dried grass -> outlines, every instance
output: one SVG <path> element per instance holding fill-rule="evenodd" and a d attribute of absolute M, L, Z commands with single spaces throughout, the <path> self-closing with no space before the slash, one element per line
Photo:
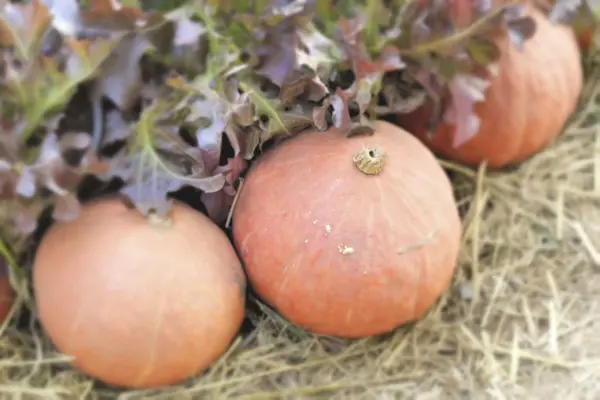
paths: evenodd
<path fill-rule="evenodd" d="M 134 392 L 114 392 L 95 383 L 68 367 L 68 358 L 56 353 L 38 327 L 16 330 L 14 321 L 5 328 L 0 339 L 0 397 L 13 399 L 97 399 L 236 398 L 253 399 L 290 398 L 375 399 L 410 398 L 421 399 L 587 399 L 598 398 L 600 387 L 600 203 L 600 125 L 593 122 L 600 109 L 600 70 L 590 77 L 580 111 L 557 142 L 551 147 L 511 172 L 475 171 L 448 163 L 443 164 L 456 175 L 453 179 L 460 206 L 465 215 L 464 239 L 459 270 L 452 287 L 434 310 L 422 321 L 383 337 L 352 341 L 317 338 L 286 324 L 272 312 L 264 308 L 249 313 L 257 328 L 235 342 L 230 351 L 205 375 L 180 386 L 158 391 Z"/>

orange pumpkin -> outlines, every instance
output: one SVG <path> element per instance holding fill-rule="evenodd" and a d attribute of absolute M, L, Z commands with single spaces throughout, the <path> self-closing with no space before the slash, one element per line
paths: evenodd
<path fill-rule="evenodd" d="M 521 162 L 547 146 L 558 136 L 567 120 L 576 108 L 583 84 L 583 74 L 578 43 L 570 27 L 554 25 L 539 11 L 529 7 L 528 12 L 537 23 L 537 31 L 531 39 L 526 41 L 522 53 L 509 42 L 507 33 L 496 37 L 495 42 L 499 47 L 501 55 L 498 65 L 500 73 L 496 76 L 485 75 L 492 81 L 484 101 L 476 104 L 475 111 L 481 122 L 479 130 L 474 137 L 455 148 L 453 142 L 456 133 L 453 125 L 445 122 L 439 125 L 430 139 L 423 126 L 429 116 L 429 107 L 424 106 L 411 113 L 398 115 L 397 121 L 400 126 L 415 134 L 435 152 L 452 160 L 469 165 L 477 165 L 486 160 L 491 167 L 500 167 Z"/>
<path fill-rule="evenodd" d="M 73 363 L 86 374 L 112 385 L 135 388 L 147 388 L 173 384 L 202 371 L 223 354 L 241 326 L 244 315 L 246 281 L 240 261 L 226 235 L 206 216 L 181 203 L 175 203 L 168 220 L 147 219 L 115 197 L 86 204 L 77 220 L 66 223 L 57 223 L 47 232 L 37 252 L 33 270 L 34 286 L 39 318 L 45 330 L 58 349 L 74 358 Z"/>
<path fill-rule="evenodd" d="M 8 268 L 5 264 L 4 260 L 2 260 L 4 264 L 0 264 L 0 325 L 4 322 L 10 312 L 14 299 L 15 294 L 9 279 L 8 272 Z"/>
<path fill-rule="evenodd" d="M 585 50 L 589 49 L 592 42 L 592 30 L 593 29 L 589 28 L 584 30 L 576 37 L 581 48 Z"/>
<path fill-rule="evenodd" d="M 248 279 L 258 296 L 293 323 L 315 333 L 348 338 L 358 338 L 387 332 L 400 325 L 420 318 L 447 288 L 456 266 L 461 232 L 461 225 L 450 182 L 430 151 L 413 136 L 388 122 L 376 121 L 374 135 L 346 137 L 338 130 L 305 132 L 282 142 L 258 158 L 249 171 L 236 203 L 232 221 L 234 242 L 245 266 Z"/>

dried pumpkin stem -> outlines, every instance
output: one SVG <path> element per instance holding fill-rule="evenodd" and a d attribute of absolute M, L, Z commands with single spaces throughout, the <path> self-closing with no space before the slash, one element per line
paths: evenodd
<path fill-rule="evenodd" d="M 172 219 L 168 216 L 162 216 L 156 213 L 157 212 L 150 211 L 146 217 L 148 221 L 153 227 L 166 229 L 164 228 L 170 228 L 172 225 Z"/>
<path fill-rule="evenodd" d="M 368 147 L 362 149 L 354 155 L 353 160 L 354 163 L 360 171 L 368 175 L 378 175 L 383 169 L 385 164 L 386 158 L 386 154 L 381 148 L 377 147 Z"/>

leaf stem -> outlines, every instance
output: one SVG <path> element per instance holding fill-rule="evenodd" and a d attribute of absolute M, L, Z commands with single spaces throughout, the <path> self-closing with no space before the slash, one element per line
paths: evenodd
<path fill-rule="evenodd" d="M 9 267 L 15 276 L 16 276 L 20 279 L 25 277 L 25 276 L 21 268 L 18 264 L 16 260 L 8 246 L 4 240 L 0 239 L 0 254 L 6 261 Z"/>
<path fill-rule="evenodd" d="M 517 0 L 513 0 L 497 8 L 473 23 L 464 29 L 457 32 L 456 34 L 443 37 L 440 39 L 423 43 L 407 49 L 399 49 L 401 55 L 412 56 L 416 56 L 438 50 L 444 48 L 452 47 L 457 45 L 485 27 L 486 24 L 501 14 L 504 10 L 518 2 Z"/>

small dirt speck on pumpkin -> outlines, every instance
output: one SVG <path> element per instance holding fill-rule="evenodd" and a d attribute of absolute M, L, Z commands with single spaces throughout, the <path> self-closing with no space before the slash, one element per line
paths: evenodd
<path fill-rule="evenodd" d="M 344 255 L 350 255 L 355 253 L 357 251 L 352 247 L 351 247 L 343 245 L 339 245 L 338 248 L 341 254 Z"/>

